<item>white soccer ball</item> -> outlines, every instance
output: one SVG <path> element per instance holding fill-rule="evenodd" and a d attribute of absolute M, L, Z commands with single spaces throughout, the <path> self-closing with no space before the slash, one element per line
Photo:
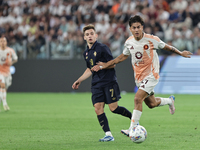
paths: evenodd
<path fill-rule="evenodd" d="M 129 135 L 130 138 L 133 142 L 138 143 L 144 142 L 147 137 L 147 133 L 146 129 L 142 126 L 141 125 L 137 125 L 133 127 L 130 132 Z"/>

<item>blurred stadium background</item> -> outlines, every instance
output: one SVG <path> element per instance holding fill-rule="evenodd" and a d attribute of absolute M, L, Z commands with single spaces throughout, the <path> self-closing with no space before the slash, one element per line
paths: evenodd
<path fill-rule="evenodd" d="M 71 88 L 72 83 L 80 76 L 85 69 L 85 63 L 81 55 L 85 49 L 86 45 L 85 41 L 83 40 L 82 29 L 87 24 L 94 24 L 99 36 L 98 41 L 104 43 L 109 46 L 114 57 L 118 56 L 123 50 L 123 44 L 130 35 L 128 21 L 131 16 L 137 14 L 142 16 L 145 22 L 145 32 L 156 35 L 165 42 L 177 47 L 181 51 L 185 49 L 191 51 L 195 56 L 190 59 L 181 58 L 169 52 L 158 50 L 161 64 L 161 77 L 160 82 L 155 91 L 159 93 L 175 93 L 200 94 L 200 68 L 198 64 L 200 57 L 200 27 L 200 0 L 0 0 L 0 33 L 8 38 L 8 46 L 13 48 L 16 52 L 19 58 L 19 62 L 12 67 L 13 73 L 13 84 L 8 91 L 15 92 L 74 92 Z M 119 84 L 122 91 L 132 92 L 136 91 L 130 59 L 116 66 L 116 68 Z M 82 85 L 79 91 L 84 92 L 90 91 L 90 80 L 86 80 Z"/>

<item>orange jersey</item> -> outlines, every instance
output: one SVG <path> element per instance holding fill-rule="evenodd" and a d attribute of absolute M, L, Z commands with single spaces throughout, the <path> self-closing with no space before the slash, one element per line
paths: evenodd
<path fill-rule="evenodd" d="M 135 40 L 134 36 L 130 36 L 126 41 L 124 47 L 123 54 L 126 55 L 131 55 L 131 59 L 135 77 L 136 84 L 142 81 L 145 77 L 150 76 L 154 77 L 155 79 L 159 79 L 159 68 L 160 68 L 158 55 L 157 54 L 156 49 L 161 49 L 165 47 L 165 43 L 162 41 L 156 36 L 154 36 L 149 34 L 145 34 L 144 32 L 144 35 L 142 39 L 138 41 L 136 40 Z"/>
<path fill-rule="evenodd" d="M 10 73 L 10 66 L 6 64 L 8 63 L 6 62 L 13 60 L 17 60 L 18 58 L 15 52 L 12 48 L 7 47 L 5 50 L 0 49 L 0 74 L 5 75 L 3 76 L 8 76 Z"/>

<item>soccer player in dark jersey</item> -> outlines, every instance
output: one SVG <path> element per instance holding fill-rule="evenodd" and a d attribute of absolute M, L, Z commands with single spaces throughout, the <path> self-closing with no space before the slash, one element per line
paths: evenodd
<path fill-rule="evenodd" d="M 131 119 L 132 113 L 125 108 L 120 106 L 118 106 L 118 101 L 121 97 L 120 94 L 120 90 L 117 81 L 114 65 L 109 67 L 109 68 L 96 72 L 92 72 L 91 69 L 96 63 L 100 61 L 103 62 L 107 62 L 113 59 L 113 57 L 109 48 L 104 44 L 97 42 L 97 38 L 98 36 L 95 31 L 95 29 L 93 25 L 89 24 L 83 28 L 84 37 L 84 41 L 85 39 L 87 43 L 87 48 L 84 52 L 83 55 L 86 62 L 87 68 L 83 74 L 73 83 L 72 88 L 74 89 L 78 89 L 82 81 L 86 80 L 88 78 L 92 75 L 92 82 L 91 86 L 92 98 L 92 102 L 96 112 L 98 120 L 101 126 L 105 133 L 105 136 L 101 139 L 98 140 L 102 142 L 110 141 L 114 141 L 114 137 L 111 133 L 106 115 L 104 112 L 104 108 L 105 104 L 108 104 L 109 108 L 113 113 L 120 114 Z"/>

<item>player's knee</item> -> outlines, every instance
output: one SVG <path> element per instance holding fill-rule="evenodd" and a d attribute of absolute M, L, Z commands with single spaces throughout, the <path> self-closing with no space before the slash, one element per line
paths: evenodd
<path fill-rule="evenodd" d="M 0 83 L 0 87 L 4 89 L 5 89 L 5 83 Z"/>
<path fill-rule="evenodd" d="M 110 111 L 114 113 L 114 111 L 115 111 L 117 107 L 110 107 L 110 109 L 109 107 Z"/>
<path fill-rule="evenodd" d="M 137 97 L 135 97 L 134 100 L 135 105 L 138 105 L 142 103 L 142 99 Z"/>
<path fill-rule="evenodd" d="M 102 114 L 104 112 L 103 108 L 99 107 L 95 107 L 95 113 L 98 115 Z"/>
<path fill-rule="evenodd" d="M 111 112 L 115 111 L 117 109 L 118 105 L 117 103 L 113 103 L 109 105 L 109 108 Z"/>

